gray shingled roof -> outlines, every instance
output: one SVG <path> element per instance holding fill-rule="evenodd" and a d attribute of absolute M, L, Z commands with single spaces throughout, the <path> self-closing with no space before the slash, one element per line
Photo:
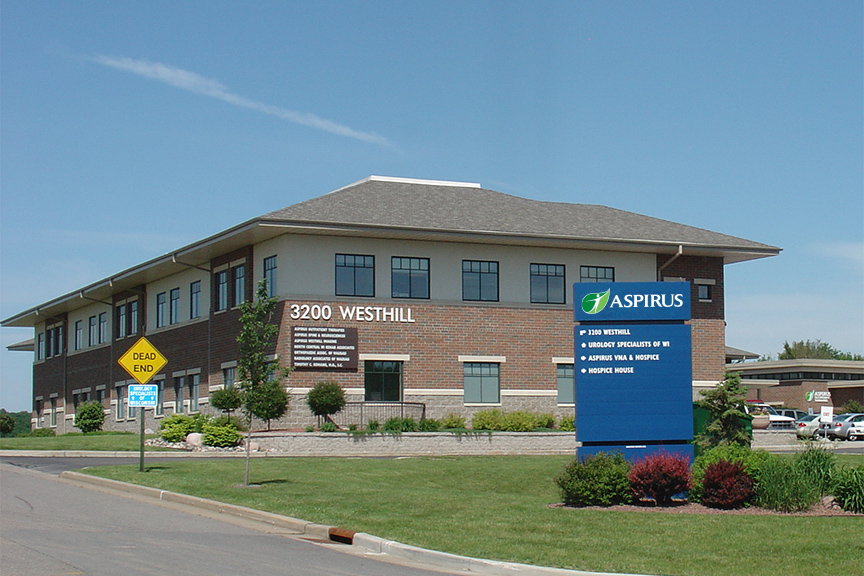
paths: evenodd
<path fill-rule="evenodd" d="M 481 188 L 446 183 L 434 184 L 371 177 L 339 190 L 265 215 L 262 219 L 424 230 L 503 234 L 525 236 L 550 237 L 578 240 L 674 244 L 776 253 L 781 250 L 776 247 L 724 234 L 600 205 L 578 204 L 532 200 Z"/>

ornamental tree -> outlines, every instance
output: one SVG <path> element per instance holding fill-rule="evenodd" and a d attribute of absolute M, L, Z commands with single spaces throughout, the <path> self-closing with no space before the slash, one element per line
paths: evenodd
<path fill-rule="evenodd" d="M 733 372 L 727 372 L 723 380 L 715 388 L 701 392 L 702 398 L 696 403 L 709 411 L 709 422 L 704 432 L 697 437 L 696 441 L 702 448 L 706 449 L 725 444 L 738 444 L 749 447 L 751 439 L 746 429 L 747 415 L 741 410 L 746 397 L 747 388 L 741 385 L 740 374 Z"/>
<path fill-rule="evenodd" d="M 280 417 L 287 411 L 289 397 L 281 382 L 290 372 L 290 368 L 282 367 L 278 360 L 272 354 L 279 328 L 272 320 L 276 305 L 276 299 L 268 296 L 267 281 L 262 280 L 257 284 L 255 301 L 244 301 L 240 306 L 241 315 L 240 319 L 241 331 L 237 339 L 240 349 L 237 368 L 241 377 L 236 387 L 242 399 L 241 409 L 247 420 L 246 457 L 244 480 L 244 486 L 248 486 L 250 452 L 251 448 L 251 424 L 254 417 L 268 422 L 268 430 L 270 420 Z"/>

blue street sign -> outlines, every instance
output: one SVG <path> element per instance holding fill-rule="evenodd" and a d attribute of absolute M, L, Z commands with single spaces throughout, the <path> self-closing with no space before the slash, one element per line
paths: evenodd
<path fill-rule="evenodd" d="M 129 407 L 140 407 L 145 408 L 150 407 L 152 408 L 157 406 L 158 398 L 158 386 L 154 384 L 148 384 L 144 385 L 128 385 L 128 403 Z"/>

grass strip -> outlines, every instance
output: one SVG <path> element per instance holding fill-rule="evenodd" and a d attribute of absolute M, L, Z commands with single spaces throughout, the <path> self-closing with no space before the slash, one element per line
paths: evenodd
<path fill-rule="evenodd" d="M 392 458 L 388 459 L 326 458 L 270 458 L 253 460 L 250 474 L 256 487 L 242 488 L 243 460 L 214 459 L 154 464 L 143 475 L 133 466 L 85 469 L 91 474 L 245 506 L 371 534 L 425 548 L 488 559 L 593 571 L 676 575 L 727 576 L 746 574 L 753 576 L 804 576 L 828 573 L 851 574 L 860 572 L 864 541 L 860 536 L 861 518 L 838 517 L 701 515 L 548 508 L 548 504 L 561 501 L 553 480 L 570 458 L 559 456 Z M 860 464 L 864 458 L 840 458 L 844 464 Z"/>
<path fill-rule="evenodd" d="M 45 450 L 68 451 L 140 451 L 140 435 L 133 433 L 113 433 L 105 432 L 84 434 L 80 433 L 69 433 L 51 437 L 26 437 L 0 438 L 0 449 L 7 450 Z M 170 449 L 159 447 L 145 446 L 145 451 L 165 451 Z M 157 435 L 148 435 L 144 438 L 153 438 Z"/>

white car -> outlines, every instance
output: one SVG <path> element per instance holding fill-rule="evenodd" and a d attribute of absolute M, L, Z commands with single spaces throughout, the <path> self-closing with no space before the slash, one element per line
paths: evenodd
<path fill-rule="evenodd" d="M 853 422 L 847 432 L 847 440 L 851 441 L 864 440 L 864 421 L 857 422 Z"/>
<path fill-rule="evenodd" d="M 810 414 L 798 419 L 795 423 L 797 436 L 804 438 L 813 438 L 819 426 L 819 422 L 820 414 Z"/>
<path fill-rule="evenodd" d="M 767 404 L 745 404 L 744 407 L 746 413 L 750 415 L 761 413 L 765 413 L 769 414 L 770 428 L 794 428 L 795 419 L 790 417 L 781 415 L 771 406 Z"/>

